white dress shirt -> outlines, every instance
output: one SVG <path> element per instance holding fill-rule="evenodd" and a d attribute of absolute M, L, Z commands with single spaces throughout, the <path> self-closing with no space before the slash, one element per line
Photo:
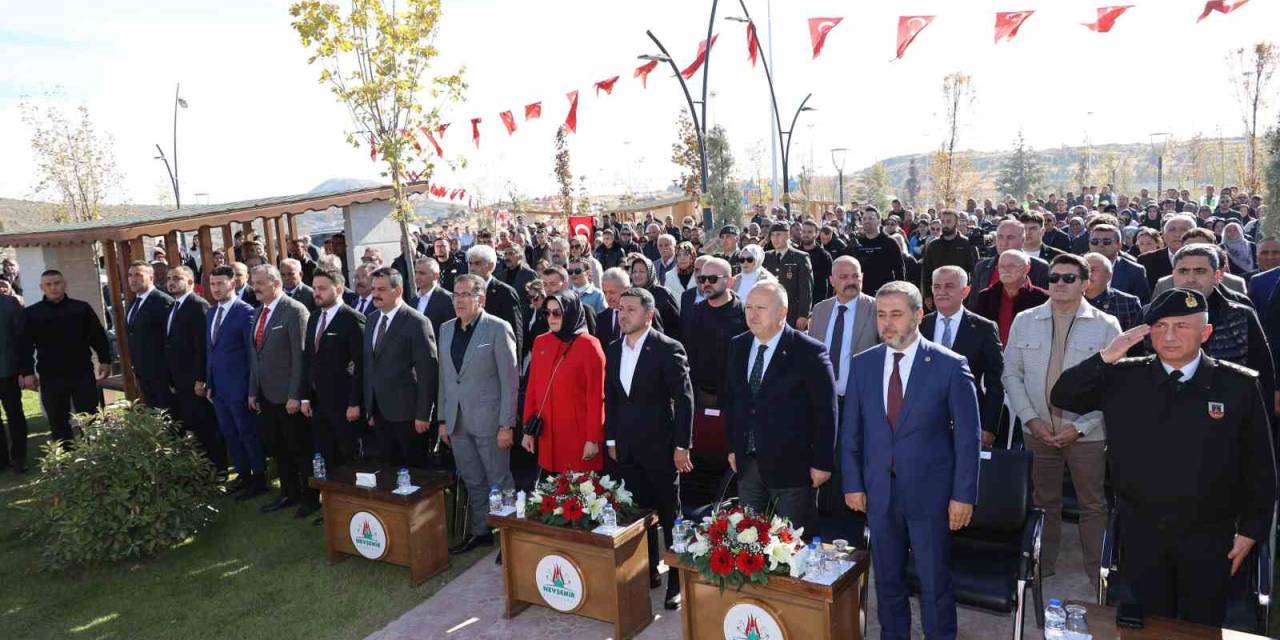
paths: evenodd
<path fill-rule="evenodd" d="M 905 349 L 901 351 L 904 355 L 899 364 L 899 372 L 905 401 L 906 391 L 913 363 L 920 341 L 919 334 L 915 340 Z M 887 411 L 889 387 L 894 364 L 894 354 L 898 352 L 886 345 L 885 354 L 885 362 L 883 370 L 883 391 L 884 405 Z"/>
<path fill-rule="evenodd" d="M 1182 375 L 1180 379 L 1181 382 L 1189 382 L 1199 368 L 1202 358 L 1202 354 L 1197 354 L 1196 359 L 1177 369 L 1181 371 Z M 1161 360 L 1161 364 L 1167 375 L 1176 369 Z"/>
<path fill-rule="evenodd" d="M 961 321 L 963 317 L 963 306 L 952 315 L 948 316 L 938 315 L 935 319 L 935 329 L 932 341 L 950 349 L 952 348 L 952 344 L 945 342 L 943 338 L 948 324 L 943 322 L 944 317 L 949 319 L 949 324 L 951 332 L 951 339 L 953 343 Z"/>
<path fill-rule="evenodd" d="M 317 334 L 322 330 L 327 330 L 335 315 L 341 303 L 333 304 L 329 309 L 318 309 L 320 317 L 317 322 L 316 329 Z M 319 337 L 319 335 L 313 335 L 309 337 L 313 346 Z"/>
<path fill-rule="evenodd" d="M 165 335 L 168 336 L 171 332 L 172 322 L 178 310 L 185 301 L 192 293 L 188 292 L 175 300 L 166 323 L 166 328 Z"/>
<path fill-rule="evenodd" d="M 395 315 L 402 306 L 404 302 L 400 299 L 397 299 L 397 302 L 391 311 L 387 312 L 381 312 L 382 316 L 386 318 L 386 329 L 388 332 L 391 324 L 392 324 Z M 377 328 L 375 325 L 375 330 L 372 339 L 372 347 L 376 349 L 377 347 Z M 378 323 L 382 324 L 382 318 L 378 318 Z"/>
<path fill-rule="evenodd" d="M 619 377 L 623 388 L 630 396 L 635 369 L 646 339 L 648 335 L 648 330 L 635 341 L 635 346 L 628 345 L 630 339 L 624 336 L 621 345 L 621 357 L 619 365 Z"/>
<path fill-rule="evenodd" d="M 377 307 L 373 306 L 371 295 L 369 297 L 359 298 L 355 307 L 357 311 L 365 315 L 367 315 Z"/>
<path fill-rule="evenodd" d="M 850 367 L 848 361 L 853 352 L 853 340 L 857 303 L 856 297 L 843 304 L 836 297 L 836 303 L 832 308 L 825 334 L 826 338 L 825 342 L 829 352 L 830 352 L 834 339 L 835 324 L 841 307 L 846 308 L 841 345 L 842 349 L 841 356 L 840 373 L 835 385 L 839 395 L 843 396 L 847 387 L 847 378 Z"/>
<path fill-rule="evenodd" d="M 424 294 L 420 295 L 417 302 L 417 310 L 421 313 L 425 315 L 427 306 L 431 296 L 435 290 L 435 285 L 432 288 Z"/>
<path fill-rule="evenodd" d="M 214 310 L 215 313 L 214 318 L 215 322 L 210 324 L 210 331 L 209 338 L 212 343 L 215 329 L 218 327 L 217 322 L 217 310 L 222 309 L 222 322 L 225 323 L 236 301 L 240 299 L 234 295 L 232 298 L 226 301 L 219 303 Z"/>
<path fill-rule="evenodd" d="M 753 339 L 751 348 L 748 359 L 747 368 L 748 383 L 759 349 L 762 344 L 768 346 L 764 353 L 764 363 L 762 372 L 762 376 L 767 373 L 769 365 L 778 345 L 782 331 L 780 330 L 766 343 L 761 343 L 758 337 Z"/>

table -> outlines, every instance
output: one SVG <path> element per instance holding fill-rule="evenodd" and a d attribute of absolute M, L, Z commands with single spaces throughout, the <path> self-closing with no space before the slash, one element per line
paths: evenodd
<path fill-rule="evenodd" d="M 1266 637 L 1243 632 L 1219 629 L 1179 620 L 1153 615 L 1144 616 L 1144 629 L 1131 629 L 1117 628 L 1115 623 L 1116 615 L 1116 608 L 1083 601 L 1068 601 L 1068 605 L 1080 605 L 1086 607 L 1086 618 L 1090 632 L 1096 640 L 1254 640 L 1265 640 Z"/>
<path fill-rule="evenodd" d="M 789 577 L 771 575 L 766 585 L 745 584 L 740 590 L 730 587 L 722 591 L 718 585 L 703 579 L 697 568 L 672 552 L 666 552 L 664 560 L 670 568 L 679 572 L 683 597 L 682 618 L 684 640 L 718 640 L 729 637 L 765 637 L 799 640 L 861 640 L 863 628 L 861 617 L 862 599 L 867 584 L 870 556 L 866 550 L 851 550 L 853 566 L 829 586 Z M 755 636 L 749 633 L 754 626 Z"/>
<path fill-rule="evenodd" d="M 531 604 L 612 623 L 614 627 L 612 637 L 618 640 L 633 638 L 653 620 L 648 581 L 647 527 L 655 525 L 658 520 L 652 511 L 643 511 L 632 521 L 624 523 L 615 535 L 598 534 L 583 530 L 547 525 L 534 520 L 505 516 L 489 515 L 487 524 L 499 529 L 502 552 L 506 618 L 514 617 Z"/>
<path fill-rule="evenodd" d="M 408 567 L 410 571 L 410 585 L 415 587 L 448 567 L 448 537 L 445 524 L 446 514 L 443 492 L 451 483 L 450 474 L 443 472 L 410 469 L 411 483 L 421 488 L 410 495 L 399 495 L 392 492 L 396 485 L 398 468 L 372 463 L 355 463 L 328 472 L 325 479 L 310 478 L 308 485 L 320 492 L 323 510 L 327 563 L 332 565 L 354 555 Z M 377 486 L 372 488 L 356 486 L 356 472 L 377 474 Z"/>

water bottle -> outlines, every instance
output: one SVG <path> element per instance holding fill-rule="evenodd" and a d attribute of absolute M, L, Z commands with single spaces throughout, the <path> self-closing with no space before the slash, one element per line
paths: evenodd
<path fill-rule="evenodd" d="M 611 503 L 606 502 L 602 511 L 602 524 L 609 529 L 615 529 L 617 526 L 617 514 Z"/>
<path fill-rule="evenodd" d="M 674 520 L 671 533 L 671 544 L 672 550 L 676 553 L 685 553 L 687 550 L 687 530 L 682 516 L 677 515 Z"/>
<path fill-rule="evenodd" d="M 524 491 L 520 490 L 516 496 L 516 501 L 515 505 L 517 518 L 522 519 L 526 517 L 525 510 L 526 509 L 527 497 Z"/>
<path fill-rule="evenodd" d="M 1086 619 L 1086 611 L 1085 607 L 1078 605 L 1068 605 L 1065 609 L 1067 616 L 1066 628 L 1067 632 L 1065 637 L 1071 640 L 1089 640 L 1090 636 Z"/>
<path fill-rule="evenodd" d="M 821 544 L 820 537 L 815 536 L 812 542 L 807 546 L 806 559 L 806 567 L 804 576 L 809 579 L 814 580 L 818 579 L 822 572 L 822 564 L 821 551 L 818 545 Z"/>
<path fill-rule="evenodd" d="M 502 497 L 500 488 L 496 485 L 492 485 L 489 495 L 489 513 L 499 513 L 502 509 Z"/>
<path fill-rule="evenodd" d="M 326 474 L 325 463 L 323 458 L 320 453 L 316 453 L 313 458 L 313 477 L 317 479 L 326 479 Z"/>
<path fill-rule="evenodd" d="M 397 479 L 397 488 L 400 490 L 405 490 L 411 486 L 411 482 L 409 470 L 405 467 L 401 467 L 398 472 Z"/>
<path fill-rule="evenodd" d="M 1051 598 L 1045 612 L 1045 623 L 1044 636 L 1045 640 L 1064 640 L 1067 636 L 1066 613 L 1059 598 Z"/>

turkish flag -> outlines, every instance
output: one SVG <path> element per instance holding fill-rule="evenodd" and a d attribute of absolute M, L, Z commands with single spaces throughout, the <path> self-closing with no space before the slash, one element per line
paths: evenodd
<path fill-rule="evenodd" d="M 480 135 L 478 127 L 482 120 L 482 119 L 478 117 L 476 118 L 472 118 L 471 121 L 473 132 L 473 139 L 475 144 L 477 148 L 479 147 Z"/>
<path fill-rule="evenodd" d="M 602 89 L 605 93 L 611 95 L 613 89 L 615 84 L 619 79 L 620 76 L 616 75 L 612 77 L 598 82 L 594 84 L 597 96 Z"/>
<path fill-rule="evenodd" d="M 929 25 L 936 16 L 900 16 L 898 25 L 896 59 L 902 58 L 906 50 L 923 29 Z"/>
<path fill-rule="evenodd" d="M 634 69 L 633 77 L 637 77 L 641 79 L 642 83 L 642 88 L 647 88 L 647 77 L 654 69 L 658 63 L 657 59 L 651 61 Z"/>
<path fill-rule="evenodd" d="M 747 22 L 747 42 L 749 58 L 754 68 L 758 57 L 759 47 L 759 41 L 757 31 L 753 22 Z"/>
<path fill-rule="evenodd" d="M 1214 11 L 1224 14 L 1228 14 L 1246 4 L 1250 0 L 1209 0 L 1205 5 L 1201 15 L 1197 18 L 1197 23 L 1201 22 L 1209 16 Z"/>
<path fill-rule="evenodd" d="M 566 94 L 570 102 L 570 109 L 567 115 L 564 125 L 571 132 L 576 132 L 578 99 L 578 91 L 574 90 Z"/>
<path fill-rule="evenodd" d="M 443 123 L 438 126 L 437 129 L 436 135 L 442 140 L 445 133 L 447 129 L 450 125 L 450 123 Z"/>
<path fill-rule="evenodd" d="M 1097 8 L 1097 21 L 1093 23 L 1081 23 L 1092 31 L 1099 33 L 1107 33 L 1112 29 L 1116 21 L 1128 8 L 1132 8 L 1135 5 L 1125 5 L 1121 6 L 1101 7 Z"/>
<path fill-rule="evenodd" d="M 525 105 L 524 112 L 526 121 L 539 118 L 541 117 L 541 101 Z"/>
<path fill-rule="evenodd" d="M 704 64 L 709 48 L 713 46 L 718 38 L 718 34 L 714 34 L 709 43 L 705 40 L 700 43 L 697 54 L 694 61 L 680 73 L 686 79 L 690 79 L 701 67 Z"/>
<path fill-rule="evenodd" d="M 1002 39 L 1006 40 L 1010 40 L 1016 36 L 1020 27 L 1035 11 L 1016 11 L 1014 12 L 997 12 L 996 16 L 995 37 L 995 43 L 999 43 Z"/>
<path fill-rule="evenodd" d="M 594 240 L 594 227 L 595 221 L 593 216 L 570 216 L 568 219 L 569 233 L 570 237 L 581 235 L 585 235 L 589 246 Z"/>
<path fill-rule="evenodd" d="M 376 140 L 373 134 L 369 134 L 370 156 L 371 161 L 376 161 L 378 149 L 376 144 Z"/>
<path fill-rule="evenodd" d="M 510 136 L 517 128 L 517 126 L 511 111 L 504 111 L 499 114 L 502 121 Z"/>
<path fill-rule="evenodd" d="M 810 18 L 808 21 L 813 50 L 813 58 L 816 59 L 819 55 L 824 45 L 826 37 L 830 31 L 842 21 L 843 17 L 821 17 L 817 18 Z"/>

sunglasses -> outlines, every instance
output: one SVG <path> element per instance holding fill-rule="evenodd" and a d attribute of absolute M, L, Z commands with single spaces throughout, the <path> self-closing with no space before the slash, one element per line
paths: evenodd
<path fill-rule="evenodd" d="M 1090 239 L 1088 243 L 1092 246 L 1110 246 L 1115 243 L 1114 239 L 1108 238 L 1101 238 L 1097 239 Z"/>
<path fill-rule="evenodd" d="M 580 275 L 584 273 L 584 269 L 578 268 L 576 269 L 568 269 L 567 272 L 570 275 Z"/>
<path fill-rule="evenodd" d="M 559 318 L 563 317 L 563 311 L 558 308 L 554 309 L 547 309 L 546 311 L 549 317 Z"/>
<path fill-rule="evenodd" d="M 1048 275 L 1047 279 L 1050 284 L 1061 282 L 1067 284 L 1073 284 L 1081 277 L 1077 274 L 1072 274 L 1052 273 Z"/>
<path fill-rule="evenodd" d="M 723 276 L 715 275 L 700 275 L 696 277 L 697 283 L 702 284 L 710 283 L 711 284 L 717 284 Z"/>
<path fill-rule="evenodd" d="M 749 263 L 753 263 L 755 262 L 755 258 L 751 256 L 747 255 L 748 256 L 743 256 L 739 259 L 743 262 Z"/>

